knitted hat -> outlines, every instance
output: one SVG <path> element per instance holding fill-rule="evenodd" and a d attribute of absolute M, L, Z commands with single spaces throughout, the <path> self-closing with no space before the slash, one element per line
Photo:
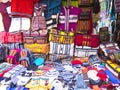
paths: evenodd
<path fill-rule="evenodd" d="M 73 65 L 76 64 L 82 64 L 82 62 L 80 60 L 76 59 L 71 62 Z"/>
<path fill-rule="evenodd" d="M 107 77 L 106 72 L 105 74 L 104 70 L 99 70 L 97 75 L 101 80 L 106 81 Z"/>

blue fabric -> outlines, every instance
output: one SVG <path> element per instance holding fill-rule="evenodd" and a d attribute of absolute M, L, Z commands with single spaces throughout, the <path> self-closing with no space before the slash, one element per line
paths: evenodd
<path fill-rule="evenodd" d="M 81 89 L 85 90 L 83 89 L 88 90 L 87 88 L 88 88 L 85 82 L 84 83 L 83 75 L 79 74 L 78 73 L 76 81 L 75 90 L 81 90 L 79 89 L 83 90 Z"/>
<path fill-rule="evenodd" d="M 6 90 L 30 90 L 28 88 L 22 87 L 7 87 Z"/>
<path fill-rule="evenodd" d="M 26 49 L 28 53 L 29 59 L 29 63 L 32 64 L 33 64 L 34 59 L 35 59 L 33 54 L 30 50 Z"/>
<path fill-rule="evenodd" d="M 28 65 L 30 65 L 29 58 L 27 57 L 23 57 L 19 59 L 20 63 L 22 60 L 26 60 L 28 63 Z"/>
<path fill-rule="evenodd" d="M 35 58 L 34 64 L 37 66 L 44 64 L 44 58 L 37 58 L 36 60 Z"/>
<path fill-rule="evenodd" d="M 62 0 L 41 0 L 41 4 L 42 3 L 47 5 L 47 10 L 45 10 L 45 17 L 48 18 L 49 18 L 54 14 L 60 13 L 61 11 Z"/>
<path fill-rule="evenodd" d="M 109 70 L 105 70 L 105 72 L 109 77 L 110 81 L 114 84 L 120 84 L 120 80 L 115 77 Z"/>

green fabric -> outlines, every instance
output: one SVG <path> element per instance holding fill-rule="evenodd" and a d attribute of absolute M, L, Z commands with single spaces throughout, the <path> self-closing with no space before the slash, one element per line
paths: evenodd
<path fill-rule="evenodd" d="M 78 7 L 78 0 L 71 0 L 70 6 L 73 6 Z M 62 0 L 62 6 L 67 6 L 67 0 Z"/>

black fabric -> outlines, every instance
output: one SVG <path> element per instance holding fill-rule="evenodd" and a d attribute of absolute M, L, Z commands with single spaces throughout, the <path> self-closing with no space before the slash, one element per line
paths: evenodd
<path fill-rule="evenodd" d="M 7 53 L 8 50 L 7 47 L 5 47 L 2 43 L 0 46 L 0 63 L 5 61 L 5 60 Z"/>
<path fill-rule="evenodd" d="M 27 69 L 28 70 L 33 70 L 34 71 L 38 69 L 38 67 L 36 65 L 32 64 L 28 66 Z"/>
<path fill-rule="evenodd" d="M 96 15 L 99 11 L 100 13 L 100 5 L 99 0 L 93 0 L 93 13 L 96 13 Z"/>

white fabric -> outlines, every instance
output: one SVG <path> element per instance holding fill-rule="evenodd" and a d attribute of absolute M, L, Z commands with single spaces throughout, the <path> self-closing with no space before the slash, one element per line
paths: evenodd
<path fill-rule="evenodd" d="M 28 77 L 17 76 L 18 80 L 17 85 L 20 86 L 18 85 L 22 86 L 20 85 L 26 85 L 29 81 L 29 80 L 32 78 Z"/>
<path fill-rule="evenodd" d="M 0 90 L 7 90 L 5 89 L 9 86 L 7 85 L 1 85 L 0 88 Z"/>
<path fill-rule="evenodd" d="M 4 31 L 4 27 L 2 19 L 2 16 L 0 12 L 0 32 L 3 31 Z"/>
<path fill-rule="evenodd" d="M 6 9 L 9 15 L 11 12 L 11 6 L 7 7 Z"/>
<path fill-rule="evenodd" d="M 66 44 L 62 44 L 56 43 L 56 44 L 52 42 L 50 42 L 50 52 L 48 53 L 53 54 L 55 53 L 60 54 L 66 54 L 65 51 Z M 70 44 L 69 45 L 69 49 L 67 51 L 67 55 L 73 56 L 74 48 L 74 43 Z M 55 50 L 55 46 L 57 45 L 57 50 Z M 62 48 L 62 50 L 59 49 Z M 58 52 L 55 52 L 56 51 Z"/>
<path fill-rule="evenodd" d="M 10 32 L 14 32 L 22 30 L 22 31 L 27 30 L 29 30 L 30 26 L 30 18 L 12 18 L 11 25 L 9 31 Z"/>
<path fill-rule="evenodd" d="M 57 89 L 62 90 L 63 90 L 63 86 L 61 82 L 58 80 L 54 80 L 52 84 L 52 85 L 54 88 L 54 90 L 59 90 Z"/>
<path fill-rule="evenodd" d="M 90 70 L 87 72 L 88 78 L 95 80 L 98 80 L 99 78 L 97 75 L 98 72 L 95 70 Z"/>
<path fill-rule="evenodd" d="M 97 55 L 97 53 L 98 47 L 94 48 L 92 48 L 88 46 L 77 46 L 76 44 L 75 49 L 75 56 L 80 57 L 87 57 L 85 56 L 89 57 L 91 55 Z"/>

